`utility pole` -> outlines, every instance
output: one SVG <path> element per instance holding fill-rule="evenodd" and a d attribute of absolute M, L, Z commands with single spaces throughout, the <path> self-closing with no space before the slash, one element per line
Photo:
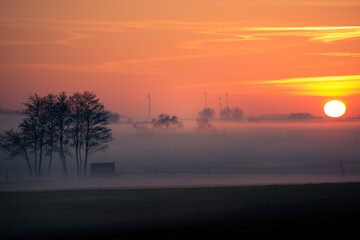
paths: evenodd
<path fill-rule="evenodd" d="M 206 88 L 204 93 L 205 99 L 205 110 L 207 107 L 207 97 Z"/>
<path fill-rule="evenodd" d="M 219 103 L 220 107 L 219 111 L 220 109 L 219 114 L 220 119 L 222 114 L 221 113 L 222 107 L 221 109 L 222 98 L 223 97 L 219 96 Z"/>
<path fill-rule="evenodd" d="M 151 119 L 151 100 L 150 89 L 147 98 L 148 96 L 148 119 Z"/>
<path fill-rule="evenodd" d="M 229 113 L 228 100 L 228 93 L 226 93 L 227 103 L 226 112 L 227 116 L 225 117 L 228 117 Z"/>

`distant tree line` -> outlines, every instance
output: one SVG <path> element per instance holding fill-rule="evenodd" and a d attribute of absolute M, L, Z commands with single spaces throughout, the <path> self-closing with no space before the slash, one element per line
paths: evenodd
<path fill-rule="evenodd" d="M 42 174 L 45 156 L 48 160 L 47 172 L 50 176 L 53 160 L 56 156 L 61 162 L 62 170 L 64 175 L 68 177 L 68 169 L 67 165 L 68 157 L 76 161 L 77 171 L 77 176 L 85 176 L 88 164 L 89 154 L 106 149 L 112 140 L 112 134 L 111 130 L 108 126 L 111 116 L 110 112 L 106 111 L 104 106 L 94 93 L 86 91 L 82 93 L 77 92 L 70 96 L 63 92 L 57 95 L 51 94 L 42 97 L 37 94 L 30 96 L 25 104 L 24 118 L 16 130 L 13 129 L 7 130 L 0 134 L 0 150 L 8 154 L 10 158 L 18 157 L 22 158 L 26 161 L 30 175 L 40 176 Z"/>
<path fill-rule="evenodd" d="M 309 113 L 293 113 L 289 114 L 266 114 L 260 115 L 258 120 L 263 121 L 309 121 L 318 119 L 318 117 L 314 116 Z"/>
<path fill-rule="evenodd" d="M 208 129 L 212 128 L 211 122 L 210 121 L 214 116 L 215 112 L 214 109 L 210 108 L 205 108 L 201 111 L 199 111 L 198 116 L 198 117 L 196 120 L 198 124 L 198 128 L 201 129 Z"/>
<path fill-rule="evenodd" d="M 22 115 L 23 113 L 23 112 L 19 110 L 15 110 L 11 109 L 0 108 L 0 114 L 7 115 Z"/>
<path fill-rule="evenodd" d="M 120 115 L 119 113 L 109 111 L 109 123 L 112 124 L 117 124 L 121 123 L 132 124 L 133 122 L 132 118 L 128 116 L 124 115 Z"/>
<path fill-rule="evenodd" d="M 183 127 L 183 122 L 179 121 L 178 117 L 174 115 L 172 116 L 169 115 L 164 113 L 162 113 L 156 118 L 152 119 L 152 121 L 146 121 L 134 122 L 132 126 L 135 130 L 137 135 L 153 135 L 154 133 L 148 129 L 148 125 L 151 124 L 153 129 L 165 132 L 173 131 L 171 130 L 175 129 L 179 129 Z"/>
<path fill-rule="evenodd" d="M 242 121 L 243 117 L 243 111 L 239 108 L 237 107 L 229 108 L 226 107 L 222 109 L 220 113 L 220 119 L 226 121 Z"/>
<path fill-rule="evenodd" d="M 157 119 L 154 119 L 152 120 L 153 128 L 167 130 L 174 128 L 181 128 L 183 127 L 183 123 L 179 121 L 178 117 L 176 116 L 169 117 L 171 116 L 163 113 L 159 115 Z"/>

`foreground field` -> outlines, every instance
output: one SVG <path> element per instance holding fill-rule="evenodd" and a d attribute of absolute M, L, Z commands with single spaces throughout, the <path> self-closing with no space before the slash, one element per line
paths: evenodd
<path fill-rule="evenodd" d="M 15 238 L 60 239 L 77 237 L 79 239 L 98 239 L 147 238 L 151 237 L 173 239 L 217 237 L 222 238 L 265 238 L 274 237 L 286 239 L 322 238 L 328 236 L 335 236 L 344 237 L 351 236 L 355 239 L 360 236 L 358 229 L 360 210 L 360 183 L 340 183 L 338 184 L 320 184 L 226 187 L 147 189 L 127 189 L 49 191 L 27 192 L 0 192 L 0 239 L 6 239 Z"/>

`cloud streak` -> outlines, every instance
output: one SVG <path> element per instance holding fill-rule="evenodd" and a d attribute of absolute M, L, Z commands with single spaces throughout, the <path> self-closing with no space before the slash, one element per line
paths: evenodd
<path fill-rule="evenodd" d="M 265 40 L 269 40 L 275 37 L 296 37 L 305 38 L 309 41 L 325 43 L 330 43 L 342 40 L 353 39 L 360 38 L 360 26 L 316 26 L 294 27 L 233 27 L 225 25 L 219 28 L 197 32 L 198 34 L 205 35 L 211 35 L 220 36 L 222 37 L 207 39 L 195 40 L 179 43 L 177 46 L 181 48 L 196 49 L 203 48 L 203 44 L 216 43 L 226 43 L 244 41 Z"/>
<path fill-rule="evenodd" d="M 205 22 L 183 21 L 159 20 L 133 21 L 96 21 L 62 20 L 31 18 L 0 17 L 0 26 L 4 27 L 34 29 L 42 29 L 52 31 L 71 32 L 74 38 L 70 40 L 79 40 L 90 37 L 95 32 L 107 32 L 112 33 L 119 32 L 143 30 L 162 31 L 172 30 L 183 31 L 194 34 L 205 36 L 218 36 L 217 38 L 199 39 L 195 39 L 187 41 L 179 42 L 176 46 L 180 48 L 197 49 L 201 48 L 203 44 L 218 43 L 228 43 L 241 41 L 262 40 L 270 39 L 277 36 L 291 36 L 307 38 L 308 41 L 314 41 L 326 43 L 348 39 L 360 38 L 360 26 L 323 26 L 279 27 L 242 27 L 241 23 L 231 22 Z M 25 44 L 46 44 L 55 42 L 43 41 L 30 42 L 22 41 L 2 41 L 0 44 L 4 45 Z M 61 43 L 64 40 L 57 40 Z"/>
<path fill-rule="evenodd" d="M 293 94 L 301 95 L 320 96 L 343 96 L 360 93 L 360 75 L 343 75 L 341 76 L 328 76 L 316 77 L 294 78 L 283 79 L 263 81 L 249 82 L 238 82 L 233 84 L 238 85 L 251 85 L 255 86 L 260 85 L 266 85 L 277 88 L 283 89 L 286 93 Z"/>
<path fill-rule="evenodd" d="M 329 52 L 325 53 L 318 53 L 314 55 L 330 56 L 346 57 L 360 57 L 360 53 L 353 53 L 337 52 Z"/>
<path fill-rule="evenodd" d="M 70 45 L 77 41 L 90 38 L 94 37 L 88 34 L 78 33 L 69 33 L 66 37 L 55 40 L 33 41 L 0 41 L 0 45 L 46 45 L 50 44 L 61 45 Z"/>
<path fill-rule="evenodd" d="M 270 40 L 270 37 L 282 36 L 286 37 L 290 36 L 295 37 L 302 37 L 307 38 L 308 41 L 315 41 L 325 43 L 329 43 L 347 39 L 360 38 L 360 26 L 307 26 L 305 27 L 251 27 L 229 28 L 222 30 L 215 31 L 211 32 L 202 32 L 205 34 L 230 35 L 235 37 L 239 34 L 245 35 L 249 38 L 257 39 L 266 37 Z"/>
<path fill-rule="evenodd" d="M 302 1 L 296 0 L 275 0 L 271 2 L 273 3 L 272 4 L 286 5 L 299 6 L 310 6 L 329 7 L 348 7 L 359 6 L 360 4 L 357 0 L 341 0 L 343 1 L 335 0 L 300 0 Z M 266 3 L 270 3 L 267 1 L 263 2 Z"/>
<path fill-rule="evenodd" d="M 157 72 L 146 68 L 146 69 L 143 68 L 143 64 L 155 62 L 160 62 L 177 61 L 189 59 L 195 59 L 208 57 L 213 56 L 218 56 L 215 54 L 199 54 L 197 55 L 188 55 L 172 56 L 160 57 L 137 59 L 121 60 L 95 64 L 56 64 L 40 63 L 36 63 L 6 64 L 8 65 L 21 67 L 36 68 L 42 69 L 57 70 L 71 71 L 78 72 L 109 72 L 132 73 L 152 73 Z M 141 68 L 141 71 L 138 69 Z"/>

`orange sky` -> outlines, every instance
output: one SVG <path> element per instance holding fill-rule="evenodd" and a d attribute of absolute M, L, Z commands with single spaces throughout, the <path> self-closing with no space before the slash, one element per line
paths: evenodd
<path fill-rule="evenodd" d="M 0 1 L 0 107 L 19 108 L 29 95 L 35 92 L 40 94 L 89 90 L 96 92 L 109 109 L 138 118 L 147 117 L 147 92 L 151 88 L 153 115 L 165 112 L 185 118 L 196 116 L 197 111 L 204 107 L 204 89 L 208 94 L 208 105 L 218 112 L 219 104 L 218 97 L 229 93 L 229 106 L 239 106 L 247 117 L 267 113 L 309 112 L 315 115 L 323 115 L 323 104 L 330 99 L 342 99 L 348 107 L 347 116 L 360 116 L 360 0 L 254 0 L 250 1 L 226 0 L 193 0 L 171 1 L 167 0 L 97 1 L 92 0 L 76 1 L 30 1 Z"/>

